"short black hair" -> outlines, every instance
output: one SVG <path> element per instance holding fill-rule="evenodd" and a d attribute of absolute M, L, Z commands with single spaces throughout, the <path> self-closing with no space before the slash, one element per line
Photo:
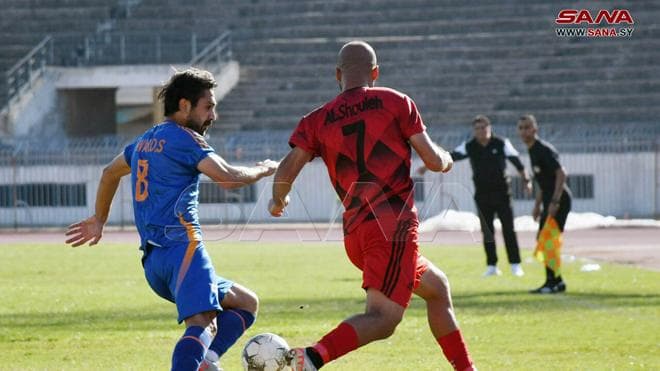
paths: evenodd
<path fill-rule="evenodd" d="M 519 117 L 519 121 L 524 121 L 529 122 L 534 126 L 532 127 L 538 128 L 538 124 L 536 119 L 534 115 L 532 114 L 525 114 Z"/>
<path fill-rule="evenodd" d="M 179 110 L 179 100 L 183 98 L 189 100 L 194 108 L 199 100 L 204 94 L 204 91 L 217 87 L 217 84 L 212 74 L 207 71 L 195 68 L 190 68 L 182 71 L 177 71 L 163 87 L 159 93 L 158 98 L 163 101 L 164 107 L 164 115 L 168 117 Z"/>
<path fill-rule="evenodd" d="M 483 115 L 477 115 L 473 120 L 472 124 L 474 125 L 478 123 L 483 123 L 487 125 L 485 126 L 490 126 L 491 124 L 490 120 L 487 116 Z"/>

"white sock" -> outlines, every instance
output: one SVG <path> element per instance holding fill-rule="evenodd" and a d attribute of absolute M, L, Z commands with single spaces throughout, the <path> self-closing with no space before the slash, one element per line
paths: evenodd
<path fill-rule="evenodd" d="M 205 358 L 210 361 L 213 362 L 217 362 L 219 359 L 219 355 L 214 351 L 210 349 L 209 349 L 206 354 Z"/>

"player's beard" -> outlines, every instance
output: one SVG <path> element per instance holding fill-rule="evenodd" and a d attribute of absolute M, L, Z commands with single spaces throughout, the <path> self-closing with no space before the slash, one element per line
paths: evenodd
<path fill-rule="evenodd" d="M 187 121 L 186 122 L 186 127 L 187 127 L 195 131 L 200 134 L 200 135 L 205 136 L 207 132 L 209 127 L 210 127 L 212 123 L 211 119 L 200 123 L 193 118 L 189 116 Z"/>

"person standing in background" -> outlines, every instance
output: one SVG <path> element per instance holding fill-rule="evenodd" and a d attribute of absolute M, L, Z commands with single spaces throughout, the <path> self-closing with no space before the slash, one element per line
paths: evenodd
<path fill-rule="evenodd" d="M 475 188 L 474 197 L 480 221 L 487 266 L 484 276 L 502 275 L 497 266 L 498 261 L 494 230 L 494 219 L 496 214 L 500 220 L 508 259 L 512 274 L 519 277 L 524 275 L 521 263 L 518 241 L 514 226 L 514 217 L 511 202 L 511 194 L 510 179 L 506 172 L 506 159 L 515 166 L 523 180 L 526 192 L 531 195 L 532 187 L 530 178 L 519 158 L 519 154 L 508 139 L 493 135 L 491 123 L 488 117 L 483 115 L 478 115 L 472 120 L 474 138 L 462 143 L 451 152 L 452 160 L 457 161 L 469 158 L 473 173 L 473 180 Z M 418 173 L 422 174 L 426 173 L 427 168 L 423 166 L 418 169 Z"/>
<path fill-rule="evenodd" d="M 571 208 L 572 198 L 571 192 L 566 183 L 567 175 L 559 160 L 559 155 L 556 149 L 549 143 L 538 137 L 538 125 L 534 115 L 528 114 L 520 117 L 517 127 L 521 140 L 527 145 L 534 177 L 539 187 L 536 194 L 535 203 L 532 213 L 534 220 L 539 220 L 539 234 L 550 216 L 555 219 L 561 232 L 563 232 L 566 221 Z M 530 291 L 532 293 L 549 294 L 563 292 L 567 289 L 561 275 L 556 274 L 551 268 L 546 265 L 546 280 L 543 285 Z M 540 207 L 542 203 L 543 207 L 542 213 Z"/>

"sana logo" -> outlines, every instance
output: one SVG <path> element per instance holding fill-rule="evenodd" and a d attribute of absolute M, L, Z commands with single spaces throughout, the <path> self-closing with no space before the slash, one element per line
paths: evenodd
<path fill-rule="evenodd" d="M 595 16 L 588 9 L 562 9 L 558 14 L 555 20 L 555 24 L 572 24 L 579 25 L 585 23 L 591 25 L 601 24 L 603 22 L 612 25 L 619 25 L 623 23 L 634 24 L 633 18 L 630 12 L 625 9 L 615 9 L 610 11 L 608 10 L 602 9 L 597 12 Z"/>

